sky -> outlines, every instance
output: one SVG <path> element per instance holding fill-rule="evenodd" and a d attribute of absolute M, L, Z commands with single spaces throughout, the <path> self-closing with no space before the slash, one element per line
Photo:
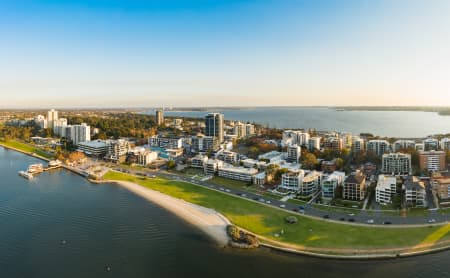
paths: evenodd
<path fill-rule="evenodd" d="M 444 0 L 417 1 L 413 0 L 200 0 L 193 1 L 93 0 L 65 1 L 61 0 L 0 0 L 0 108 L 93 107 L 268 106 L 411 105 L 450 106 L 450 1 Z"/>

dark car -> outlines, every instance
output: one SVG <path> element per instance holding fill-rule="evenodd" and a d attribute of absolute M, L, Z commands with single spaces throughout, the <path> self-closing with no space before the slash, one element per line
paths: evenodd
<path fill-rule="evenodd" d="M 305 210 L 305 207 L 303 206 L 299 206 L 300 211 L 301 210 Z"/>
<path fill-rule="evenodd" d="M 346 218 L 342 217 L 338 219 L 341 221 L 345 221 L 345 219 Z"/>
<path fill-rule="evenodd" d="M 383 223 L 384 225 L 388 225 L 393 224 L 389 221 L 384 221 Z"/>
<path fill-rule="evenodd" d="M 352 218 L 350 218 L 349 217 L 348 222 L 354 222 L 356 221 Z"/>
<path fill-rule="evenodd" d="M 299 212 L 299 209 L 297 208 L 293 208 L 292 211 Z"/>
<path fill-rule="evenodd" d="M 331 217 L 328 215 L 323 215 L 324 220 L 325 219 L 329 219 Z"/>

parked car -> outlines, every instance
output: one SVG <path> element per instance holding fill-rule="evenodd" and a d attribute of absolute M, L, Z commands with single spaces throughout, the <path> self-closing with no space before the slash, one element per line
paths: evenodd
<path fill-rule="evenodd" d="M 372 219 L 370 219 L 368 220 L 367 221 L 368 224 L 373 224 L 374 222 L 374 220 Z"/>
<path fill-rule="evenodd" d="M 280 204 L 279 207 L 282 208 L 286 208 L 286 205 L 282 204 Z"/>
<path fill-rule="evenodd" d="M 430 219 L 429 218 L 428 223 L 434 223 L 437 221 L 434 219 Z"/>
<path fill-rule="evenodd" d="M 331 217 L 327 214 L 325 215 L 323 215 L 324 220 L 325 219 L 329 219 Z"/>
<path fill-rule="evenodd" d="M 384 225 L 388 225 L 393 224 L 389 221 L 384 221 L 383 223 Z"/>

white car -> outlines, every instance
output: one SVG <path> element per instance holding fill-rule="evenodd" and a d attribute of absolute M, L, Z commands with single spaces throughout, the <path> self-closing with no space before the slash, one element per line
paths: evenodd
<path fill-rule="evenodd" d="M 269 200 L 267 200 L 266 203 L 269 204 L 272 202 Z"/>
<path fill-rule="evenodd" d="M 282 204 L 281 203 L 279 207 L 282 208 L 286 208 L 286 205 Z"/>
<path fill-rule="evenodd" d="M 374 222 L 374 220 L 372 219 L 370 219 L 368 220 L 367 221 L 368 224 L 373 224 Z"/>
<path fill-rule="evenodd" d="M 231 192 L 231 190 L 227 189 L 224 190 L 227 192 Z"/>

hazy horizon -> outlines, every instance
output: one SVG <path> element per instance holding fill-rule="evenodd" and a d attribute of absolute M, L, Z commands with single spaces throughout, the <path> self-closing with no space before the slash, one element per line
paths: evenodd
<path fill-rule="evenodd" d="M 54 0 L 0 1 L 2 42 L 0 46 L 0 90 L 2 97 L 0 108 L 88 108 L 132 108 L 136 107 L 281 106 L 439 106 L 450 105 L 450 2 L 443 0 L 431 1 L 366 1 L 352 0 L 344 1 L 322 0 L 314 1 L 234 0 L 160 1 L 76 0 L 63 2 Z"/>

